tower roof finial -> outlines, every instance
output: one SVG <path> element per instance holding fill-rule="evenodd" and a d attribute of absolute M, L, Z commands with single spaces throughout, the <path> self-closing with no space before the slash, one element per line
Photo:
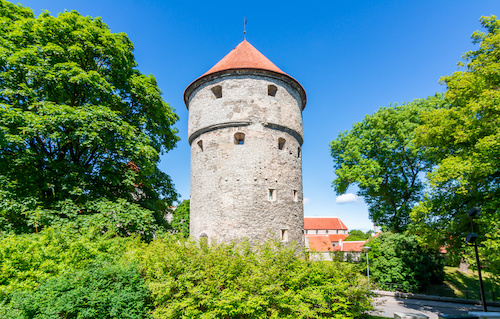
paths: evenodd
<path fill-rule="evenodd" d="M 246 26 L 247 20 L 245 16 L 244 17 L 244 33 L 243 31 L 244 35 L 244 42 L 246 39 Z"/>

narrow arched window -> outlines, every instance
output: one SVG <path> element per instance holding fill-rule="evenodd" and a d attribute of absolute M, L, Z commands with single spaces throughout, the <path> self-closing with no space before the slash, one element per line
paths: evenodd
<path fill-rule="evenodd" d="M 285 145 L 286 140 L 283 138 L 279 138 L 278 141 L 278 146 L 279 150 L 283 150 Z"/>
<path fill-rule="evenodd" d="M 276 189 L 268 189 L 268 200 L 271 201 L 276 201 Z"/>
<path fill-rule="evenodd" d="M 203 150 L 203 144 L 202 140 L 201 140 L 197 142 L 197 144 L 202 152 Z"/>
<path fill-rule="evenodd" d="M 293 199 L 296 203 L 298 200 L 298 192 L 297 190 L 293 190 Z"/>
<path fill-rule="evenodd" d="M 268 95 L 271 96 L 275 97 L 277 91 L 277 87 L 274 85 L 268 85 Z"/>
<path fill-rule="evenodd" d="M 219 85 L 217 85 L 213 87 L 212 86 L 211 90 L 217 99 L 222 97 L 222 87 Z"/>
<path fill-rule="evenodd" d="M 301 149 L 302 148 L 298 147 L 297 157 L 299 157 L 300 159 L 301 153 Z"/>
<path fill-rule="evenodd" d="M 234 135 L 234 143 L 238 145 L 242 145 L 244 144 L 245 134 L 240 132 L 239 132 Z"/>

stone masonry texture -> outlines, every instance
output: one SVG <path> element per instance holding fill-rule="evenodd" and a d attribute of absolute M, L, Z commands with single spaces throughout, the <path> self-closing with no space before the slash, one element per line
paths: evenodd
<path fill-rule="evenodd" d="M 272 237 L 287 241 L 303 242 L 303 207 L 301 145 L 303 137 L 301 100 L 296 88 L 289 83 L 286 78 L 256 73 L 244 74 L 227 72 L 202 82 L 188 97 L 189 119 L 189 140 L 191 144 L 191 182 L 190 235 L 194 238 L 206 237 L 210 240 L 223 241 L 239 240 L 246 237 L 251 241 L 260 241 Z M 277 90 L 274 96 L 269 95 L 269 86 L 275 86 Z M 238 144 L 238 139 L 244 135 L 244 144 Z M 215 93 L 217 89 L 223 93 L 218 99 Z"/>

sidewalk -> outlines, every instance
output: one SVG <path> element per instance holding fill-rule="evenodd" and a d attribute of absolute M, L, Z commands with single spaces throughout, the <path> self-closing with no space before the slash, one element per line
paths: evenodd
<path fill-rule="evenodd" d="M 438 316 L 444 314 L 452 314 L 454 315 L 466 313 L 470 311 L 482 311 L 482 307 L 480 302 L 476 300 L 472 300 L 433 296 L 382 291 L 374 290 L 378 297 L 374 298 L 373 303 L 375 311 L 370 314 L 391 318 L 393 318 L 395 312 L 412 313 L 420 313 L 429 317 L 429 319 L 438 319 Z M 488 312 L 500 312 L 500 307 L 488 304 Z"/>
<path fill-rule="evenodd" d="M 445 297 L 431 295 L 417 294 L 409 293 L 397 292 L 378 290 L 373 290 L 371 291 L 380 296 L 388 296 L 398 298 L 408 299 L 429 300 L 447 302 L 465 304 L 482 305 L 481 300 L 476 300 L 459 298 Z M 500 307 L 500 302 L 487 301 L 487 306 Z"/>

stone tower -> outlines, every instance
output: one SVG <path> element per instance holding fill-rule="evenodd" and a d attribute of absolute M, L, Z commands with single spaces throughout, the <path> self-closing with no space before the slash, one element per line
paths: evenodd
<path fill-rule="evenodd" d="M 189 85 L 184 92 L 184 100 L 189 111 L 188 140 L 191 146 L 191 190 L 190 213 L 190 236 L 196 238 L 206 237 L 210 240 L 227 241 L 246 237 L 252 241 L 260 240 L 275 236 L 285 242 L 303 240 L 303 208 L 301 146 L 303 142 L 302 111 L 306 104 L 306 93 L 300 83 L 282 71 L 245 40 L 207 72 Z"/>

